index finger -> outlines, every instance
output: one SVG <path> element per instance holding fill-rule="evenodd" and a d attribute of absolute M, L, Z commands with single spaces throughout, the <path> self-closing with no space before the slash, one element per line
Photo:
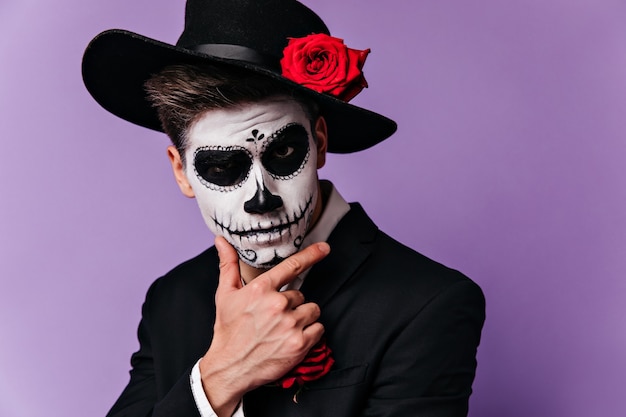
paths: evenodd
<path fill-rule="evenodd" d="M 302 250 L 287 258 L 277 265 L 255 279 L 265 279 L 270 281 L 272 287 L 277 290 L 292 281 L 293 279 L 316 263 L 320 261 L 330 253 L 330 246 L 325 242 L 319 242 L 309 246 Z"/>
<path fill-rule="evenodd" d="M 225 289 L 237 289 L 241 288 L 241 279 L 239 269 L 239 259 L 236 250 L 221 236 L 216 236 L 215 241 L 215 246 L 218 252 L 220 273 L 217 291 L 219 292 Z"/>

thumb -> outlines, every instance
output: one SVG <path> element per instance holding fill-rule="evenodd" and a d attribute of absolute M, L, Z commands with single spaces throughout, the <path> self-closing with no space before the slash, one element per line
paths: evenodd
<path fill-rule="evenodd" d="M 242 287 L 239 266 L 239 258 L 235 249 L 221 236 L 217 236 L 215 239 L 215 246 L 218 252 L 219 260 L 219 267 L 220 271 L 219 280 L 217 291 L 222 291 L 235 290 Z"/>

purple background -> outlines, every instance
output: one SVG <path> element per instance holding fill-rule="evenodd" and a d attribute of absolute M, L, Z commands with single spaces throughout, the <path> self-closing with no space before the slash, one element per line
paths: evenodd
<path fill-rule="evenodd" d="M 381 228 L 408 245 L 471 276 L 486 291 L 488 316 L 479 353 L 479 366 L 471 404 L 471 416 L 506 417 L 538 416 L 573 417 L 625 416 L 626 332 L 626 69 L 626 4 L 621 0 L 385 0 L 307 0 L 308 4 L 324 17 L 332 31 L 356 49 L 372 48 L 365 70 L 370 86 L 354 102 L 398 120 L 399 132 L 388 141 L 360 154 L 331 157 L 321 176 L 332 179 L 348 200 L 359 200 Z M 4 417 L 75 417 L 104 415 L 126 382 L 129 356 L 137 347 L 135 332 L 145 291 L 152 281 L 178 263 L 200 252 L 212 242 L 193 201 L 183 198 L 172 180 L 165 154 L 166 138 L 117 119 L 100 108 L 83 89 L 80 73 L 81 55 L 88 41 L 100 31 L 118 26 L 173 43 L 182 29 L 183 0 L 2 0 L 0 7 L 0 338 L 0 415 Z"/>

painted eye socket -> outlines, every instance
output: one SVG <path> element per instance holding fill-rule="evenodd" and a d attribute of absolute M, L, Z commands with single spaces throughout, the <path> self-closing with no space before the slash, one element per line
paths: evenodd
<path fill-rule="evenodd" d="M 289 176 L 297 172 L 302 166 L 308 157 L 309 151 L 309 139 L 306 129 L 301 125 L 297 124 L 293 124 L 287 126 L 275 135 L 275 139 L 270 143 L 264 151 L 262 157 L 262 163 L 269 173 L 281 177 Z"/>
<path fill-rule="evenodd" d="M 201 149 L 195 152 L 194 165 L 197 175 L 202 179 L 208 183 L 223 187 L 235 186 L 244 181 L 247 177 L 252 163 L 251 158 L 245 150 L 241 149 L 231 150 L 209 149 Z"/>

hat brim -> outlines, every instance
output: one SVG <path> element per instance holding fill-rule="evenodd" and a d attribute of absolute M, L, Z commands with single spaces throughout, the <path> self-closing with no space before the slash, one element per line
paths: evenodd
<path fill-rule="evenodd" d="M 265 75 L 291 87 L 317 102 L 326 120 L 329 133 L 328 151 L 332 153 L 350 153 L 366 149 L 382 141 L 392 135 L 397 129 L 396 123 L 390 119 L 374 112 L 355 106 L 325 94 L 321 94 L 291 81 L 272 71 L 248 62 L 223 58 L 189 50 L 162 42 L 126 30 L 112 29 L 101 33 L 92 40 L 85 51 L 82 64 L 82 74 L 86 88 L 98 103 L 108 111 L 127 121 L 157 131 L 163 131 L 156 112 L 147 99 L 144 84 L 146 80 L 167 66 L 177 64 L 199 64 L 208 62 L 234 66 Z"/>

